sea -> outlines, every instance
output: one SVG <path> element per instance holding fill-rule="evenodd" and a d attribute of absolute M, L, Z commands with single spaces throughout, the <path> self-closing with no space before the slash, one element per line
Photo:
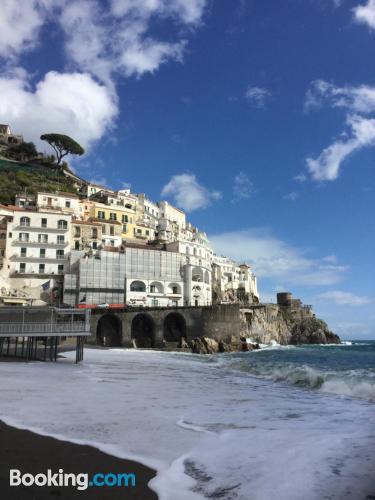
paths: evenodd
<path fill-rule="evenodd" d="M 86 349 L 84 363 L 73 364 L 74 353 L 67 353 L 56 363 L 0 363 L 0 418 L 8 424 L 79 444 L 89 444 L 118 457 L 136 460 L 155 469 L 156 475 L 149 485 L 162 500 L 222 499 L 227 500 L 366 500 L 375 499 L 375 341 L 352 341 L 338 345 L 318 346 L 265 346 L 257 351 L 204 356 L 195 354 L 123 349 Z"/>

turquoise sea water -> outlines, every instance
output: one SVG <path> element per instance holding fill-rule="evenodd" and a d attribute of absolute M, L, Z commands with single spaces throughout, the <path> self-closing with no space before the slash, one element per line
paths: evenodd
<path fill-rule="evenodd" d="M 375 401 L 375 341 L 353 341 L 339 345 L 291 346 L 283 347 L 277 346 L 266 348 L 256 352 L 233 354 L 229 355 L 225 361 L 233 368 L 250 374 L 259 377 L 287 383 L 309 389 L 316 389 L 326 392 L 361 398 Z"/>

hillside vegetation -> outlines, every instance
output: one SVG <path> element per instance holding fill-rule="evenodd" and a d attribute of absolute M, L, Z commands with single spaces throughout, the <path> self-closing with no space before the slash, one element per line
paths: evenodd
<path fill-rule="evenodd" d="M 14 204 L 15 195 L 26 191 L 29 194 L 34 194 L 40 191 L 53 192 L 60 191 L 76 193 L 77 191 L 72 180 L 64 176 L 64 174 L 48 166 L 31 165 L 31 164 L 15 162 L 0 159 L 0 203 L 9 204 Z"/>

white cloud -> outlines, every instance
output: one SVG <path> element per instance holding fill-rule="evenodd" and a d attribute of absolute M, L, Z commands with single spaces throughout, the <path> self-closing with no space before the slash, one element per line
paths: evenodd
<path fill-rule="evenodd" d="M 371 29 L 375 29 L 375 0 L 368 0 L 366 4 L 357 6 L 353 9 L 354 17 L 357 22 L 367 24 Z"/>
<path fill-rule="evenodd" d="M 245 96 L 245 97 L 250 104 L 257 108 L 264 108 L 267 99 L 271 97 L 271 92 L 265 88 L 259 87 L 254 86 L 256 87 L 249 86 L 246 91 Z"/>
<path fill-rule="evenodd" d="M 247 262 L 252 265 L 258 277 L 282 280 L 285 285 L 301 285 L 310 286 L 331 285 L 340 282 L 348 268 L 344 266 L 325 262 L 323 259 L 316 259 L 310 258 L 301 250 L 273 236 L 268 232 L 255 227 L 249 229 L 223 233 L 210 236 L 210 241 L 216 253 L 230 256 L 239 262 Z"/>
<path fill-rule="evenodd" d="M 301 173 L 297 175 L 292 178 L 297 181 L 302 183 L 306 181 L 307 181 L 307 176 L 305 174 Z"/>
<path fill-rule="evenodd" d="M 170 60 L 182 61 L 184 51 L 187 41 L 180 36 L 178 28 L 182 25 L 194 27 L 200 23 L 207 0 L 112 0 L 110 10 L 105 10 L 97 0 L 79 0 L 68 4 L 64 9 L 60 21 L 66 35 L 66 53 L 81 69 L 91 72 L 104 81 L 109 82 L 112 74 L 122 74 L 126 76 L 140 76 L 145 73 L 157 70 L 160 65 Z M 172 36 L 167 40 L 160 40 L 151 35 L 152 25 L 155 19 L 168 22 L 169 31 Z M 174 35 L 178 40 L 172 41 Z"/>
<path fill-rule="evenodd" d="M 363 85 L 338 87 L 324 80 L 314 80 L 311 84 L 306 94 L 305 105 L 305 110 L 308 111 L 312 109 L 321 107 L 325 104 L 335 107 L 345 108 L 354 113 L 367 114 L 375 112 L 375 86 Z"/>
<path fill-rule="evenodd" d="M 346 140 L 338 140 L 333 143 L 322 151 L 317 159 L 307 158 L 306 162 L 308 170 L 313 180 L 320 181 L 332 181 L 337 179 L 342 163 L 353 153 L 366 147 L 375 146 L 375 119 L 363 118 L 357 115 L 351 115 L 347 117 L 347 124 L 351 130 L 351 136 Z"/>
<path fill-rule="evenodd" d="M 174 175 L 171 179 L 162 189 L 161 196 L 166 197 L 172 197 L 177 206 L 189 212 L 199 209 L 207 208 L 213 200 L 217 200 L 221 197 L 221 193 L 217 191 L 213 191 L 208 189 L 199 183 L 194 174 L 184 173 L 185 174 Z"/>
<path fill-rule="evenodd" d="M 330 291 L 322 293 L 316 296 L 316 300 L 332 302 L 339 305 L 357 306 L 370 304 L 375 301 L 367 297 L 355 295 L 353 293 L 336 290 L 333 291 Z"/>
<path fill-rule="evenodd" d="M 236 202 L 241 200 L 250 198 L 254 192 L 254 187 L 252 182 L 246 173 L 241 171 L 233 178 L 233 201 Z"/>
<path fill-rule="evenodd" d="M 3 0 L 0 9 L 0 56 L 3 60 L 3 71 L 0 77 L 1 90 L 0 97 L 0 120 L 10 124 L 20 133 L 24 133 L 26 138 L 36 140 L 40 132 L 51 131 L 68 133 L 86 146 L 102 137 L 118 113 L 118 106 L 115 87 L 118 76 L 141 76 L 146 73 L 152 73 L 169 60 L 182 61 L 188 33 L 202 22 L 207 0 L 112 0 L 108 9 L 100 0 L 29 0 L 22 2 Z M 17 57 L 37 46 L 42 28 L 47 27 L 57 30 L 62 28 L 61 45 L 64 49 L 69 73 L 48 72 L 36 85 L 35 90 L 29 86 L 31 80 L 22 69 L 16 67 Z M 153 28 L 162 22 L 168 24 L 168 39 L 162 39 Z M 99 85 L 97 81 L 103 82 L 105 86 Z"/>
<path fill-rule="evenodd" d="M 296 201 L 299 196 L 299 194 L 293 191 L 294 192 L 287 193 L 287 194 L 283 196 L 283 200 L 284 199 L 291 201 Z"/>
<path fill-rule="evenodd" d="M 53 6 L 56 1 L 48 0 L 29 0 L 25 2 L 19 2 L 12 0 L 2 0 L 0 10 L 0 56 L 9 60 L 18 56 L 21 52 L 33 49 L 37 43 L 40 28 L 44 23 L 48 12 Z"/>
<path fill-rule="evenodd" d="M 308 170 L 313 180 L 320 181 L 333 180 L 337 179 L 343 162 L 352 154 L 366 147 L 371 147 L 375 145 L 375 119 L 367 116 L 375 113 L 375 86 L 362 85 L 338 87 L 323 80 L 317 80 L 312 82 L 306 94 L 305 107 L 306 111 L 319 108 L 326 104 L 334 108 L 342 108 L 347 111 L 346 124 L 349 130 L 342 134 L 343 138 L 338 139 L 324 149 L 316 159 L 307 158 L 306 162 Z"/>
<path fill-rule="evenodd" d="M 68 134 L 85 147 L 89 146 L 94 141 L 102 137 L 111 126 L 117 114 L 117 106 L 114 97 L 105 86 L 98 84 L 89 74 L 48 72 L 43 79 L 37 83 L 35 89 L 30 88 L 26 77 L 0 78 L 0 122 L 10 123 L 15 133 L 23 133 L 26 140 L 32 140 L 41 145 L 39 138 L 42 133 L 55 132 Z M 49 149 L 46 143 L 42 143 L 44 148 Z"/>

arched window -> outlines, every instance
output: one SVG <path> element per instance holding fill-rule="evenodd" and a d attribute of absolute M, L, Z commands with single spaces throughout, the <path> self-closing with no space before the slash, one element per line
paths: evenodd
<path fill-rule="evenodd" d="M 171 294 L 176 295 L 180 295 L 181 293 L 181 286 L 177 283 L 170 283 L 168 286 L 168 293 Z"/>
<path fill-rule="evenodd" d="M 210 278 L 209 273 L 207 270 L 205 273 L 205 283 L 208 284 L 210 283 Z"/>
<path fill-rule="evenodd" d="M 67 225 L 68 225 L 66 220 L 59 220 L 58 223 L 58 229 L 67 229 Z"/>
<path fill-rule="evenodd" d="M 150 285 L 150 293 L 158 293 L 160 294 L 164 292 L 162 283 L 158 282 L 152 282 Z"/>
<path fill-rule="evenodd" d="M 192 271 L 192 281 L 203 282 L 204 280 L 203 270 L 201 268 L 197 267 L 194 267 Z"/>
<path fill-rule="evenodd" d="M 30 218 L 28 217 L 21 217 L 20 221 L 20 225 L 23 226 L 28 226 L 26 227 L 30 226 Z"/>
<path fill-rule="evenodd" d="M 135 292 L 145 292 L 146 290 L 146 286 L 144 282 L 138 281 L 133 281 L 130 286 L 130 291 Z"/>

